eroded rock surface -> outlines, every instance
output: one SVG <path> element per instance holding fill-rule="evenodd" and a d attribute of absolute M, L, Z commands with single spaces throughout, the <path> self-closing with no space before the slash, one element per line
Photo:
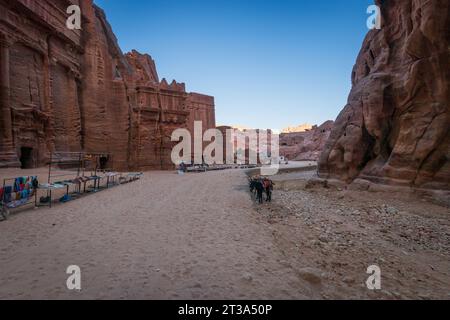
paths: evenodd
<path fill-rule="evenodd" d="M 280 136 L 280 155 L 285 157 L 290 160 L 296 160 L 301 161 L 305 160 L 318 161 L 321 154 L 329 137 L 334 124 L 333 121 L 328 121 L 320 126 L 314 126 L 310 129 L 306 129 L 300 132 L 296 132 L 282 133 Z"/>
<path fill-rule="evenodd" d="M 186 92 L 184 83 L 160 81 L 155 64 L 151 57 L 134 51 L 124 55 L 103 11 L 90 0 L 44 0 L 38 1 L 16 0 L 0 0 L 0 167 L 19 166 L 30 168 L 45 165 L 52 153 L 85 151 L 111 154 L 109 166 L 122 170 L 147 169 L 165 169 L 173 167 L 170 155 L 174 143 L 170 141 L 173 130 L 179 128 L 193 129 L 194 120 L 202 120 L 204 130 L 215 127 L 214 98 L 206 95 Z M 68 5 L 80 5 L 82 16 L 82 30 L 72 30 L 66 27 Z"/>
<path fill-rule="evenodd" d="M 338 178 L 350 182 L 357 178 L 367 179 L 374 182 L 424 188 L 449 190 L 450 186 L 450 121 L 449 90 L 450 76 L 449 41 L 450 31 L 449 10 L 450 2 L 446 0 L 413 0 L 409 1 L 397 0 L 383 1 L 375 1 L 382 9 L 382 29 L 370 31 L 364 42 L 352 74 L 353 87 L 347 104 L 337 120 L 333 131 L 320 160 L 320 175 L 325 178 Z"/>

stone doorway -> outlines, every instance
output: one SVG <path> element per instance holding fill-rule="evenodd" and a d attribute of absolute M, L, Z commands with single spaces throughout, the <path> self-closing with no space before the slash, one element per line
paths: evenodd
<path fill-rule="evenodd" d="M 20 158 L 21 168 L 23 169 L 27 169 L 34 168 L 33 149 L 34 148 L 26 147 L 21 147 L 21 154 Z"/>
<path fill-rule="evenodd" d="M 101 170 L 105 170 L 108 169 L 109 160 L 109 156 L 101 156 L 99 159 L 100 164 L 100 168 Z"/>

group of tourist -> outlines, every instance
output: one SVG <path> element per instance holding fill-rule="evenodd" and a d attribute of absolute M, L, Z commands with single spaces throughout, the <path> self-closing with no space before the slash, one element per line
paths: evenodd
<path fill-rule="evenodd" d="M 249 181 L 250 192 L 254 195 L 256 196 L 256 200 L 261 204 L 264 202 L 263 195 L 265 192 L 266 196 L 266 202 L 271 202 L 272 200 L 272 196 L 274 185 L 275 185 L 272 180 L 268 179 L 267 177 L 255 176 L 257 177 L 250 178 Z"/>

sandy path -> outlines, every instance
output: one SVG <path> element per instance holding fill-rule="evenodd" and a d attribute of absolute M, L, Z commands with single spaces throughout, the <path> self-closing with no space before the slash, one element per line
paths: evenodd
<path fill-rule="evenodd" d="M 180 176 L 170 173 L 147 173 L 141 181 L 112 189 L 63 205 L 24 212 L 11 216 L 10 220 L 0 223 L 0 299 L 66 299 L 102 298 L 123 299 L 228 299 L 241 298 L 264 299 L 315 297 L 316 293 L 309 288 L 284 261 L 273 240 L 272 232 L 267 225 L 259 223 L 247 191 L 245 174 L 241 171 L 224 171 L 204 174 Z M 66 268 L 70 265 L 79 265 L 82 272 L 82 292 L 69 292 L 66 287 Z"/>

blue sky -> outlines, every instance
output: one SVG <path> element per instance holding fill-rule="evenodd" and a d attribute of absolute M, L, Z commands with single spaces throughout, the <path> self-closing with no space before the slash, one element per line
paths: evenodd
<path fill-rule="evenodd" d="M 366 23 L 369 16 L 366 11 L 372 0 L 172 0 L 94 0 L 98 5 L 104 9 L 124 52 L 134 49 L 149 54 L 155 59 L 160 77 L 187 83 L 187 91 L 199 92 L 215 96 L 217 124 L 244 125 L 249 127 L 278 129 L 303 123 L 319 124 L 330 119 L 334 120 L 345 104 L 351 87 L 351 71 L 364 38 L 368 31 Z"/>

